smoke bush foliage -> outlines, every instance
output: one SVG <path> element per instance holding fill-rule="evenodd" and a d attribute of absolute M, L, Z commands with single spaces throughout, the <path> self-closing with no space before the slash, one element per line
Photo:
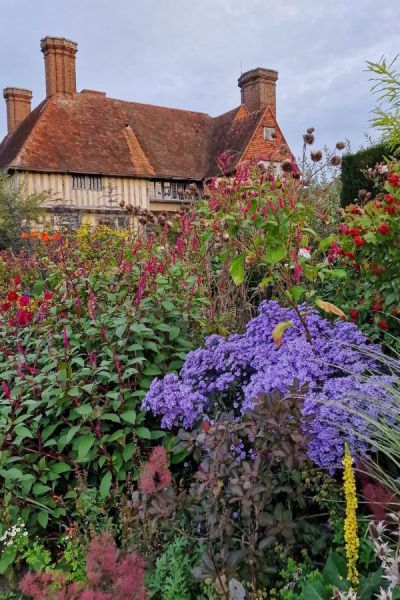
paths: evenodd
<path fill-rule="evenodd" d="M 304 425 L 309 435 L 308 454 L 315 463 L 331 473 L 341 465 L 344 442 L 347 441 L 353 454 L 363 454 L 368 449 L 367 438 L 368 421 L 353 413 L 360 408 L 377 418 L 379 411 L 386 415 L 391 401 L 390 392 L 386 394 L 385 401 L 376 405 L 362 400 L 386 389 L 389 377 L 382 374 L 375 359 L 370 357 L 371 346 L 354 324 L 339 320 L 332 323 L 321 317 L 319 313 L 307 306 L 300 307 L 311 337 L 311 344 L 307 340 L 306 333 L 296 310 L 281 307 L 274 300 L 261 303 L 258 316 L 248 323 L 245 333 L 224 337 L 213 335 L 207 338 L 204 347 L 188 354 L 179 376 L 172 374 L 154 380 L 143 402 L 143 407 L 161 417 L 162 426 L 168 429 L 181 424 L 188 428 L 201 418 L 217 418 L 219 410 L 232 407 L 240 414 L 256 405 L 258 396 L 277 390 L 284 393 L 296 382 L 307 388 L 304 400 Z M 273 339 L 274 327 L 283 322 L 288 324 L 280 346 Z M 354 411 L 346 410 L 349 405 Z M 379 348 L 373 347 L 379 354 Z"/>

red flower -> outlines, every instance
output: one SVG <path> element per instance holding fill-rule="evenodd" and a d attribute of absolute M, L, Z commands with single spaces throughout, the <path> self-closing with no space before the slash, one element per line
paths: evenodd
<path fill-rule="evenodd" d="M 17 275 L 13 280 L 14 285 L 17 286 L 21 283 L 21 280 L 19 276 Z"/>
<path fill-rule="evenodd" d="M 353 206 L 355 207 L 351 208 L 351 214 L 355 215 L 362 214 L 362 212 L 363 212 L 361 208 L 357 206 Z"/>
<path fill-rule="evenodd" d="M 29 305 L 30 301 L 29 296 L 25 294 L 24 294 L 19 298 L 18 302 L 21 307 L 24 307 Z"/>
<path fill-rule="evenodd" d="M 347 232 L 353 236 L 359 236 L 359 234 L 360 234 L 362 230 L 359 228 L 355 228 L 348 231 L 350 232 Z"/>
<path fill-rule="evenodd" d="M 359 311 L 355 309 L 351 309 L 349 314 L 350 314 L 351 319 L 355 321 L 356 320 L 357 320 L 359 315 Z"/>
<path fill-rule="evenodd" d="M 385 200 L 387 204 L 391 205 L 396 199 L 394 195 L 390 194 L 386 194 L 384 197 Z"/>
<path fill-rule="evenodd" d="M 378 299 L 376 303 L 371 306 L 371 310 L 374 311 L 381 311 L 383 303 L 382 299 Z"/>
<path fill-rule="evenodd" d="M 356 245 L 357 246 L 361 247 L 361 246 L 365 245 L 366 242 L 365 239 L 357 236 L 353 238 Z"/>
<path fill-rule="evenodd" d="M 10 291 L 7 295 L 7 300 L 11 302 L 16 301 L 18 298 L 18 293 L 14 291 Z"/>
<path fill-rule="evenodd" d="M 400 314 L 398 309 L 397 308 L 393 308 L 391 312 L 392 316 L 397 317 L 398 317 L 399 313 Z"/>
<path fill-rule="evenodd" d="M 31 312 L 23 310 L 18 310 L 17 313 L 17 320 L 19 325 L 23 326 L 27 326 L 30 322 L 32 320 L 32 316 L 33 316 Z"/>
<path fill-rule="evenodd" d="M 385 271 L 385 267 L 382 265 L 371 264 L 370 268 L 373 275 L 378 276 Z"/>
<path fill-rule="evenodd" d="M 52 299 L 52 295 L 47 289 L 44 293 L 44 300 L 48 301 Z"/>
<path fill-rule="evenodd" d="M 390 231 L 390 226 L 386 223 L 381 223 L 383 224 L 379 225 L 378 230 L 382 235 L 385 235 L 389 233 Z"/>
<path fill-rule="evenodd" d="M 8 311 L 10 309 L 11 305 L 11 303 L 9 302 L 5 302 L 1 304 L 1 310 L 4 311 Z"/>
<path fill-rule="evenodd" d="M 387 320 L 381 320 L 379 321 L 378 322 L 378 326 L 382 329 L 387 330 L 389 327 L 387 322 L 385 321 Z"/>
<path fill-rule="evenodd" d="M 349 233 L 349 229 L 347 225 L 343 223 L 342 222 L 339 226 L 339 228 L 340 232 L 346 235 Z"/>
<path fill-rule="evenodd" d="M 389 206 L 384 208 L 384 212 L 386 212 L 388 214 L 395 214 L 396 212 L 396 206 Z"/>
<path fill-rule="evenodd" d="M 398 187 L 400 182 L 400 178 L 397 174 L 393 173 L 389 173 L 387 177 L 388 180 L 390 184 L 394 187 Z"/>

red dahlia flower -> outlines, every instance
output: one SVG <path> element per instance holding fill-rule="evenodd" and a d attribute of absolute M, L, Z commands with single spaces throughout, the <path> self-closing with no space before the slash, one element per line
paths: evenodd
<path fill-rule="evenodd" d="M 366 242 L 365 239 L 357 236 L 353 238 L 356 245 L 357 246 L 361 247 L 361 246 L 365 245 Z"/>
<path fill-rule="evenodd" d="M 381 223 L 383 224 L 379 225 L 378 230 L 382 235 L 385 235 L 389 233 L 390 231 L 390 226 L 386 223 Z"/>
<path fill-rule="evenodd" d="M 357 320 L 359 315 L 359 311 L 355 309 L 351 309 L 349 313 L 352 320 Z"/>
<path fill-rule="evenodd" d="M 23 294 L 19 299 L 18 302 L 21 307 L 24 307 L 29 305 L 30 301 L 29 297 L 27 294 Z"/>
<path fill-rule="evenodd" d="M 395 196 L 392 194 L 386 194 L 384 197 L 386 203 L 390 205 L 396 200 Z"/>
<path fill-rule="evenodd" d="M 398 187 L 400 182 L 400 178 L 397 174 L 393 173 L 389 173 L 387 177 L 388 180 L 390 184 L 394 187 Z"/>

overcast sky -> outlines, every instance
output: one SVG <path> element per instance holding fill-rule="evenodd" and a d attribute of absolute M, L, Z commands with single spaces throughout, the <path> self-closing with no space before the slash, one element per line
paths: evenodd
<path fill-rule="evenodd" d="M 241 72 L 259 66 L 278 69 L 277 108 L 278 120 L 290 146 L 297 156 L 301 145 L 301 135 L 308 126 L 316 127 L 317 145 L 333 144 L 340 139 L 349 138 L 355 150 L 363 143 L 373 102 L 365 66 L 365 60 L 377 60 L 383 55 L 390 59 L 400 51 L 400 0 L 342 0 L 16 0 L 0 0 L 0 86 L 26 87 L 34 91 L 33 106 L 44 98 L 44 63 L 39 40 L 46 35 L 63 36 L 78 42 L 77 69 L 78 90 L 87 88 L 105 91 L 111 97 L 201 111 L 216 115 L 238 106 L 240 97 L 237 79 Z M 0 113 L 0 138 L 6 133 L 5 103 Z"/>

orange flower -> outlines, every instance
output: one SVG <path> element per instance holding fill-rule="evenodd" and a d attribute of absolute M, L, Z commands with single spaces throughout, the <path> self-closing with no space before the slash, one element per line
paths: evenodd
<path fill-rule="evenodd" d="M 42 233 L 41 238 L 43 242 L 48 243 L 50 240 L 51 242 L 51 237 L 46 233 Z"/>
<path fill-rule="evenodd" d="M 25 232 L 24 231 L 21 235 L 22 240 L 23 239 L 26 239 L 30 237 L 29 233 Z"/>

